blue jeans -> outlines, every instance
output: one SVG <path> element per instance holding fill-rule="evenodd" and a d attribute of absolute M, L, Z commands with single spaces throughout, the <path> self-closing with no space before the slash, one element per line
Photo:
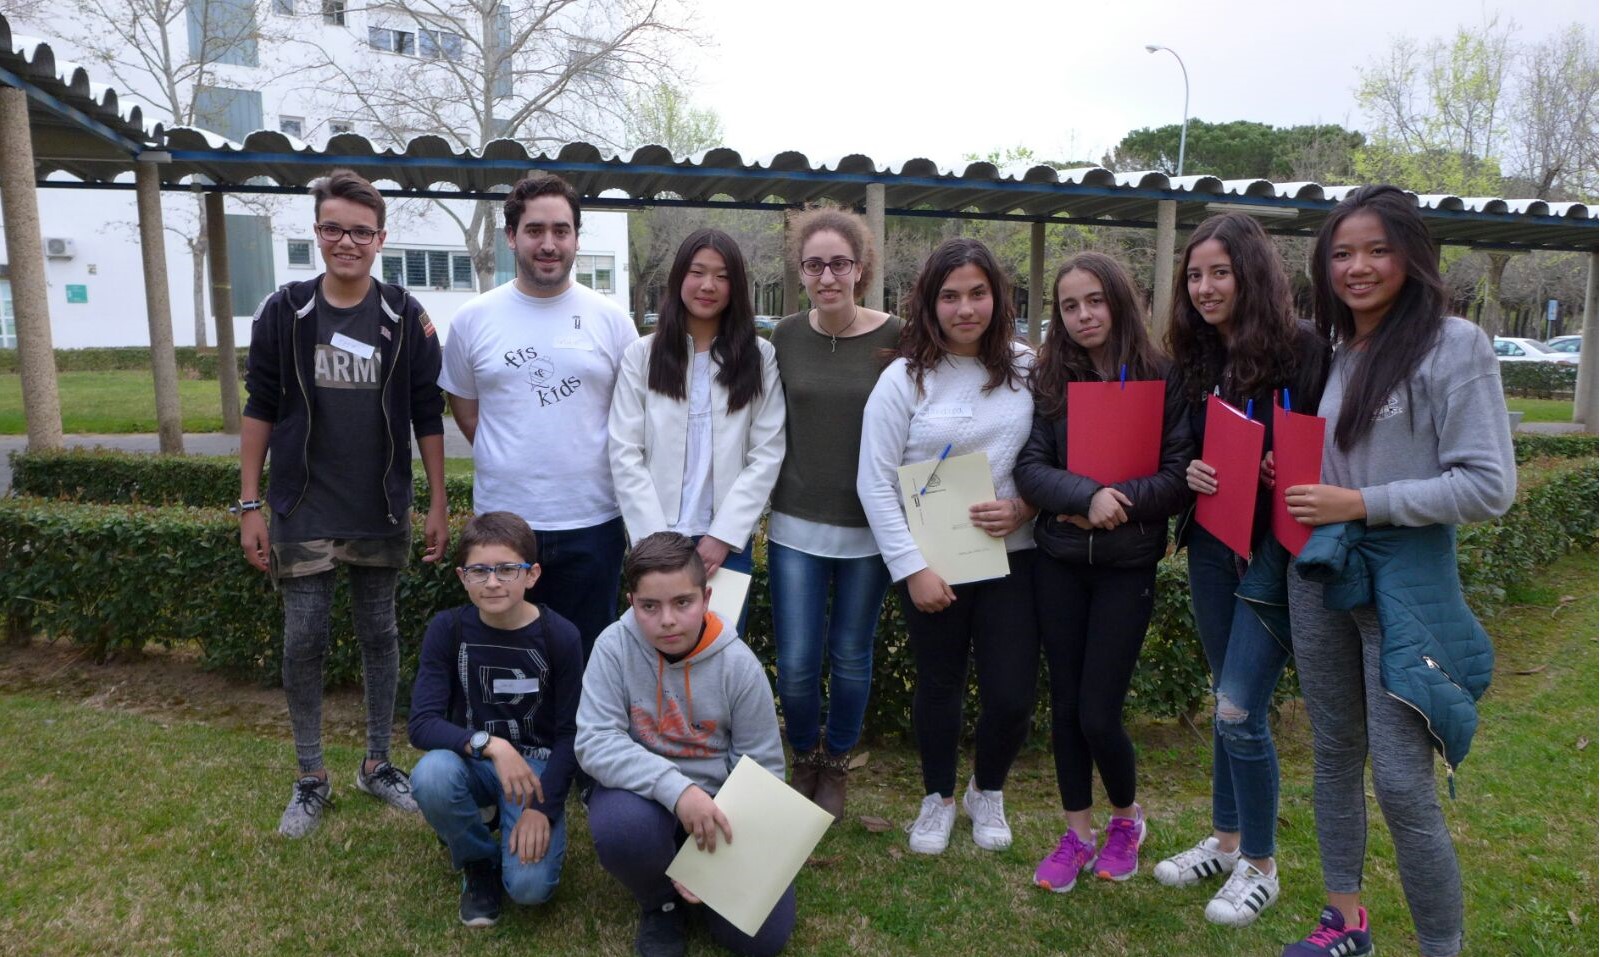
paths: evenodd
<path fill-rule="evenodd" d="M 843 754 L 859 741 L 871 687 L 874 645 L 881 608 L 891 577 L 880 556 L 852 559 L 818 557 L 768 541 L 768 568 L 778 667 L 777 685 L 790 744 L 797 753 L 816 749 L 821 731 L 821 671 L 825 652 L 829 663 L 828 709 L 825 744 L 832 753 Z"/>
<path fill-rule="evenodd" d="M 1213 826 L 1218 831 L 1240 833 L 1242 853 L 1248 858 L 1268 858 L 1274 855 L 1279 793 L 1279 765 L 1268 721 L 1272 695 L 1288 661 L 1289 651 L 1267 630 L 1246 603 L 1235 597 L 1244 566 L 1231 550 L 1204 529 L 1195 524 L 1188 543 L 1188 572 L 1194 618 L 1211 672 L 1216 704 L 1213 726 Z"/>
<path fill-rule="evenodd" d="M 473 759 L 449 750 L 433 750 L 424 755 L 411 772 L 412 793 L 424 817 L 447 845 L 454 866 L 459 870 L 466 862 L 500 858 L 502 882 L 510 899 L 525 905 L 545 903 L 553 894 L 559 883 L 567 842 L 564 813 L 552 823 L 548 850 L 542 860 L 524 865 L 509 847 L 511 833 L 523 809 L 506 798 L 491 761 Z M 497 842 L 480 815 L 479 808 L 497 805 L 500 813 L 500 838 Z M 526 759 L 536 775 L 543 775 L 547 762 L 536 759 Z"/>
<path fill-rule="evenodd" d="M 573 623 L 580 635 L 585 662 L 598 635 L 619 617 L 618 598 L 625 539 L 624 520 L 620 516 L 601 525 L 569 530 L 536 530 L 542 576 L 528 592 L 527 600 L 537 603 L 542 602 Z"/>

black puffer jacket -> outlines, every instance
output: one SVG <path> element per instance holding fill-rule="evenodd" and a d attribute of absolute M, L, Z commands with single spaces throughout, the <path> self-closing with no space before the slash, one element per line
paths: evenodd
<path fill-rule="evenodd" d="M 1069 522 L 1057 520 L 1058 515 L 1087 515 L 1092 497 L 1103 487 L 1099 482 L 1066 470 L 1067 417 L 1047 418 L 1036 415 L 1030 437 L 1019 454 L 1013 475 L 1022 498 L 1040 509 L 1034 531 L 1035 543 L 1046 555 L 1061 561 L 1116 567 L 1153 565 L 1165 555 L 1170 517 L 1186 509 L 1193 496 L 1186 486 L 1185 469 L 1195 454 L 1186 407 L 1177 381 L 1167 380 L 1161 453 L 1158 473 L 1113 485 L 1132 501 L 1127 522 L 1110 531 L 1081 529 Z M 1117 428 L 1117 423 L 1105 423 L 1106 430 Z"/>

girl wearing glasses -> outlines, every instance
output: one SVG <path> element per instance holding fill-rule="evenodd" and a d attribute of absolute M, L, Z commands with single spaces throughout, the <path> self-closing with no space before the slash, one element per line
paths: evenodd
<path fill-rule="evenodd" d="M 784 452 L 784 399 L 772 346 L 757 336 L 744 256 L 732 238 L 717 229 L 701 229 L 683 240 L 669 273 L 668 292 L 655 333 L 633 342 L 623 355 L 609 416 L 609 439 L 613 480 L 630 540 L 636 542 L 652 533 L 670 530 L 692 537 L 709 574 L 724 566 L 747 574 L 752 568 L 751 538 L 772 490 Z"/>
<path fill-rule="evenodd" d="M 908 840 L 912 851 L 933 855 L 945 851 L 956 815 L 954 797 L 968 658 L 975 658 L 980 703 L 973 774 L 961 802 L 973 823 L 973 841 L 987 850 L 1004 850 L 1012 843 L 1001 794 L 1009 769 L 1026 736 L 1036 694 L 1039 648 L 1033 595 L 1034 545 L 1031 522 L 1037 511 L 1017 496 L 1012 470 L 1031 429 L 1034 403 L 1026 385 L 1033 353 L 1014 338 L 1011 288 L 990 250 L 977 240 L 958 238 L 945 241 L 929 256 L 913 287 L 896 359 L 881 374 L 864 410 L 857 490 L 892 578 L 896 581 L 916 671 L 912 716 L 926 794 Z M 1005 541 L 1010 573 L 1002 578 L 952 585 L 929 567 L 911 534 L 901 503 L 898 467 L 979 452 L 986 453 L 997 499 L 970 506 L 971 525 Z"/>
<path fill-rule="evenodd" d="M 771 335 L 788 406 L 793 412 L 788 425 L 788 451 L 779 473 L 768 530 L 768 562 L 778 669 L 777 684 L 794 759 L 793 787 L 838 818 L 844 811 L 849 753 L 860 737 L 871 686 L 874 640 L 889 577 L 855 488 L 863 407 L 883 365 L 882 355 L 898 343 L 902 322 L 887 313 L 862 307 L 857 300 L 875 277 L 878 257 L 867 223 L 859 214 L 821 206 L 791 217 L 789 257 L 797 263 L 812 308 L 784 318 Z M 828 668 L 827 715 L 822 714 L 822 674 L 825 660 Z"/>

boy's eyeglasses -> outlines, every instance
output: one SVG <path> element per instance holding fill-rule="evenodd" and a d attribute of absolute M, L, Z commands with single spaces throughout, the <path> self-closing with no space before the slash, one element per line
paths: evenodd
<path fill-rule="evenodd" d="M 808 276 L 815 277 L 821 276 L 825 268 L 829 270 L 836 276 L 845 276 L 856 264 L 856 260 L 840 257 L 825 261 L 819 258 L 810 258 L 803 260 L 800 265 L 803 272 Z"/>
<path fill-rule="evenodd" d="M 525 571 L 531 569 L 531 563 L 512 563 L 508 562 L 494 565 L 478 564 L 465 566 L 460 569 L 466 582 L 473 584 L 482 584 L 487 582 L 492 571 L 497 580 L 502 583 L 513 583 L 520 579 Z"/>
<path fill-rule="evenodd" d="M 321 240 L 331 245 L 340 242 L 345 235 L 349 235 L 352 241 L 358 245 L 367 245 L 372 243 L 378 234 L 378 230 L 365 227 L 357 227 L 349 229 L 330 223 L 319 223 L 314 225 L 314 230 Z"/>

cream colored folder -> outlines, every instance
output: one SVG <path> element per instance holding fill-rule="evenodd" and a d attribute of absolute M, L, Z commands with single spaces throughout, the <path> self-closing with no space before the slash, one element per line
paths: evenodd
<path fill-rule="evenodd" d="M 685 841 L 666 873 L 748 936 L 755 936 L 834 818 L 744 754 L 714 798 L 729 822 L 734 841 L 725 843 L 720 833 L 714 852 L 701 851 L 692 839 Z"/>
<path fill-rule="evenodd" d="M 969 511 L 972 505 L 995 500 L 994 485 L 986 453 L 978 452 L 943 459 L 903 465 L 898 470 L 903 507 L 910 532 L 928 566 L 950 585 L 1000 578 L 1010 573 L 1004 538 L 994 538 L 972 524 Z"/>
<path fill-rule="evenodd" d="M 737 625 L 744 606 L 752 578 L 749 574 L 724 568 L 720 568 L 707 579 L 707 585 L 711 590 L 709 610 L 717 613 L 731 625 Z"/>

